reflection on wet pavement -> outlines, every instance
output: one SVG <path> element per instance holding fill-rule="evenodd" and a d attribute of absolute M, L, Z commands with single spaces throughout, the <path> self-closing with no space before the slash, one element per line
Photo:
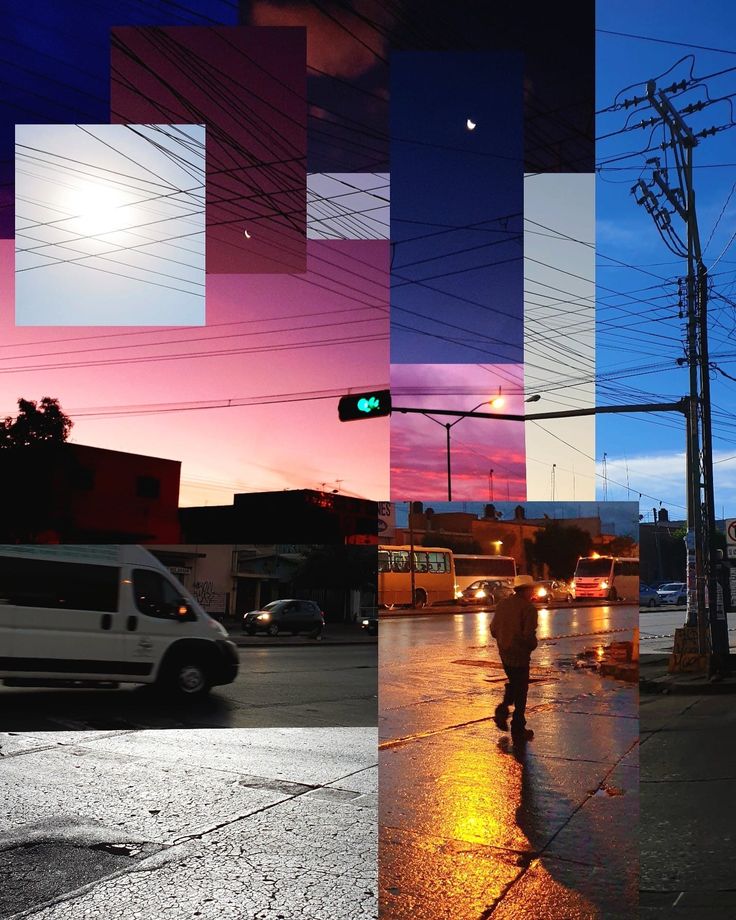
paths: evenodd
<path fill-rule="evenodd" d="M 637 819 L 638 768 L 633 757 L 638 735 L 637 693 L 630 686 L 574 669 L 570 664 L 581 640 L 561 637 L 534 659 L 527 718 L 536 735 L 527 745 L 517 746 L 489 718 L 502 691 L 503 679 L 494 645 L 487 643 L 487 617 L 479 615 L 386 622 L 381 638 L 380 887 L 381 920 L 484 920 L 489 917 L 558 920 L 636 917 L 638 864 Z M 549 624 L 548 634 L 560 637 L 565 632 L 591 633 L 591 626 L 627 631 L 634 621 L 626 608 L 564 609 L 562 622 Z"/>

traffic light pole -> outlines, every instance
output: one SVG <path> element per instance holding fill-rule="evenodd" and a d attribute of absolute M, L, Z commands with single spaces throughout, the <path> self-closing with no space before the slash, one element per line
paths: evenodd
<path fill-rule="evenodd" d="M 528 414 L 524 415 L 510 413 L 451 410 L 392 406 L 392 413 L 433 415 L 444 416 L 452 416 L 458 418 L 489 418 L 510 421 L 529 421 L 577 417 L 604 414 L 647 412 L 676 411 L 684 414 L 688 412 L 689 402 L 689 397 L 684 397 L 676 402 L 621 405 L 622 406 L 601 406 L 582 409 Z"/>

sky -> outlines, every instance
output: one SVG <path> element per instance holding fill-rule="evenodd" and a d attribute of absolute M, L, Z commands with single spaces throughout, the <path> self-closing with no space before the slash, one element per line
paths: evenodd
<path fill-rule="evenodd" d="M 592 376 L 595 366 L 595 174 L 547 174 L 528 175 L 525 181 L 524 212 L 524 372 L 526 392 L 540 399 L 527 407 L 529 414 L 584 409 L 595 405 L 595 386 Z M 528 499 L 549 499 L 552 469 L 554 463 L 556 496 L 560 500 L 590 500 L 595 498 L 595 416 L 531 421 L 525 424 Z"/>
<path fill-rule="evenodd" d="M 322 174 L 318 173 L 307 175 L 307 237 L 311 239 L 389 239 L 390 177 L 388 173 L 342 173 Z"/>
<path fill-rule="evenodd" d="M 630 190 L 640 177 L 648 178 L 644 160 L 657 155 L 665 166 L 665 153 L 660 149 L 649 150 L 651 129 L 632 127 L 653 113 L 642 106 L 605 112 L 598 115 L 597 250 L 597 390 L 599 404 L 623 404 L 677 400 L 688 392 L 688 371 L 676 363 L 683 355 L 683 322 L 679 317 L 677 278 L 686 274 L 685 260 L 669 251 L 644 208 L 636 205 Z M 713 0 L 694 13 L 692 5 L 681 0 L 668 4 L 666 10 L 628 1 L 615 4 L 599 3 L 597 22 L 597 110 L 606 109 L 616 101 L 644 95 L 646 80 L 655 79 L 659 88 L 693 78 L 698 81 L 672 100 L 681 108 L 690 103 L 728 96 L 736 91 L 736 7 L 724 0 Z M 695 129 L 726 128 L 700 140 L 694 151 L 694 178 L 700 236 L 712 284 L 709 313 L 716 516 L 736 517 L 736 429 L 733 410 L 736 387 L 736 350 L 734 346 L 734 284 L 736 280 L 736 164 L 732 101 L 726 98 L 684 118 Z M 679 415 L 652 414 L 597 417 L 598 497 L 639 499 L 647 514 L 661 503 L 674 519 L 685 517 L 684 423 Z M 651 136 L 652 147 L 662 142 L 661 128 Z M 673 224 L 682 233 L 681 221 L 674 215 Z M 606 480 L 602 479 L 605 453 Z"/>
<path fill-rule="evenodd" d="M 447 497 L 447 437 L 445 423 L 452 424 L 450 434 L 451 485 L 453 498 L 477 499 L 501 497 L 518 500 L 525 498 L 524 424 L 513 421 L 466 418 L 457 421 L 450 417 L 398 412 L 394 410 L 391 420 L 391 498 L 395 501 L 410 499 L 429 500 Z M 425 365 L 391 364 L 391 388 L 393 405 L 413 408 L 494 411 L 488 406 L 478 406 L 492 398 L 504 400 L 498 411 L 513 414 L 523 414 L 522 369 L 517 365 Z"/>
<path fill-rule="evenodd" d="M 388 418 L 361 424 L 339 423 L 337 412 L 338 397 L 352 388 L 365 391 L 384 388 L 388 385 L 388 243 L 384 241 L 308 241 L 308 273 L 291 275 L 215 275 L 207 277 L 207 328 L 106 329 L 14 328 L 12 322 L 12 241 L 2 241 L 0 280 L 0 417 L 17 414 L 17 399 L 58 398 L 64 411 L 76 422 L 69 440 L 79 443 L 183 461 L 181 504 L 231 504 L 233 492 L 305 488 L 339 488 L 342 493 L 384 500 L 388 493 Z"/>
<path fill-rule="evenodd" d="M 0 238 L 11 238 L 13 234 L 13 152 L 15 123 L 44 124 L 58 123 L 101 124 L 110 121 L 110 28 L 119 25 L 156 25 L 164 21 L 168 25 L 237 24 L 238 10 L 236 0 L 180 0 L 175 4 L 162 0 L 149 0 L 144 4 L 131 0 L 75 0 L 73 18 L 68 5 L 49 0 L 24 0 L 23 4 L 13 4 L 12 16 L 5 16 L 0 34 L 0 53 L 5 81 L 0 98 Z"/>
<path fill-rule="evenodd" d="M 204 123 L 207 128 L 206 207 L 206 260 L 208 273 L 252 273 L 305 271 L 306 111 L 306 37 L 304 28 L 218 28 L 208 27 L 142 28 L 113 28 L 111 35 L 111 121 L 124 124 L 156 121 Z"/>
<path fill-rule="evenodd" d="M 308 30 L 308 70 L 309 128 L 308 167 L 310 172 L 354 172 L 387 171 L 389 154 L 389 64 L 397 51 L 494 51 L 511 49 L 524 53 L 524 99 L 527 121 L 525 148 L 526 167 L 530 171 L 591 171 L 593 162 L 593 143 L 591 127 L 593 71 L 593 4 L 536 4 L 532 17 L 524 4 L 480 3 L 476 0 L 406 0 L 388 4 L 380 0 L 320 0 L 240 0 L 241 21 L 245 24 L 306 26 Z M 464 87 L 465 98 L 473 88 Z"/>
<path fill-rule="evenodd" d="M 391 121 L 392 357 L 394 363 L 431 363 L 470 364 L 486 356 L 494 362 L 521 363 L 523 351 L 523 277 L 522 214 L 523 209 L 522 56 L 517 53 L 405 53 L 394 53 L 391 64 Z"/>
<path fill-rule="evenodd" d="M 0 165 L 5 170 L 0 183 L 6 197 L 0 204 L 5 219 L 12 215 L 12 202 L 6 199 L 13 186 L 8 171 L 12 166 L 12 122 L 96 124 L 110 118 L 109 73 L 109 30 L 111 26 L 153 24 L 182 25 L 234 23 L 239 16 L 242 24 L 308 26 L 307 69 L 308 126 L 307 165 L 310 172 L 341 174 L 360 170 L 383 176 L 387 172 L 389 149 L 387 100 L 389 91 L 388 62 L 400 50 L 454 51 L 476 52 L 511 47 L 524 54 L 523 72 L 516 73 L 518 129 L 512 129 L 507 115 L 492 122 L 493 135 L 486 121 L 475 118 L 475 132 L 466 132 L 466 115 L 460 121 L 462 143 L 471 135 L 496 156 L 511 141 L 519 145 L 521 115 L 526 123 L 526 149 L 515 156 L 531 170 L 570 171 L 590 169 L 590 153 L 591 21 L 574 9 L 542 8 L 529 20 L 521 4 L 509 8 L 467 0 L 457 0 L 450 9 L 440 0 L 406 0 L 400 7 L 373 0 L 362 0 L 346 10 L 342 0 L 326 0 L 318 6 L 304 2 L 259 0 L 237 4 L 232 0 L 165 2 L 142 5 L 136 0 L 82 0 L 76 7 L 78 19 L 71 25 L 62 10 L 45 0 L 28 0 L 0 37 L 1 58 L 10 64 L 10 92 L 4 91 L 0 120 Z M 399 354 L 397 360 L 459 361 L 501 360 L 491 337 L 499 338 L 497 328 L 463 331 L 445 326 L 441 333 L 447 346 L 448 331 L 466 339 L 453 356 L 443 346 L 434 355 L 426 348 L 430 335 L 418 354 Z M 334 342 L 337 356 L 347 354 L 351 361 L 350 374 L 341 375 L 342 357 L 301 362 L 302 372 L 310 379 L 313 371 L 326 380 L 329 360 L 335 360 L 334 390 L 348 386 L 367 387 L 363 367 L 374 367 L 372 354 L 367 358 L 366 336 L 357 343 L 356 336 Z M 324 428 L 311 428 L 308 434 L 343 440 L 364 450 L 368 444 L 379 444 L 389 425 L 373 421 L 364 435 L 350 426 L 339 435 L 331 430 L 331 416 L 324 415 Z M 159 377 L 128 376 L 112 396 L 129 398 L 140 398 L 141 384 L 148 382 L 143 396 L 167 400 L 179 397 L 179 378 L 172 394 L 170 372 L 168 393 L 159 391 Z M 365 307 L 374 290 L 359 267 L 352 279 L 342 278 L 343 303 Z M 212 358 L 203 393 L 211 395 L 210 385 L 221 385 L 227 362 L 214 355 L 192 359 L 193 364 Z M 258 369 L 274 385 L 257 391 L 256 395 L 281 393 L 282 366 L 276 361 Z M 193 377 L 189 360 L 173 362 L 149 362 L 153 365 L 176 367 L 182 374 L 183 399 L 197 400 L 188 385 Z M 488 83 L 461 85 L 463 106 L 478 92 L 482 106 L 489 102 Z M 132 346 L 124 354 L 146 356 L 139 333 L 131 332 L 132 338 L 115 341 L 115 349 Z M 331 284 L 323 264 L 311 262 L 308 284 L 316 291 L 318 284 Z M 371 480 L 371 491 L 377 477 L 368 475 L 362 463 L 355 472 L 364 494 L 385 498 L 385 493 L 366 492 L 364 485 Z M 488 175 L 487 163 L 469 194 L 484 200 Z M 208 294 L 236 286 L 235 276 L 224 276 L 221 284 L 208 279 Z M 84 392 L 76 388 L 77 406 L 61 398 L 66 408 L 89 408 L 89 387 Z M 521 236 L 521 227 L 493 223 L 494 235 Z M 300 452 L 291 453 L 295 484 L 305 478 Z M 163 442 L 164 457 L 183 449 L 173 436 Z M 86 358 L 86 366 L 111 368 L 112 353 L 109 349 L 95 366 Z M 508 340 L 518 353 L 521 331 L 519 322 L 516 330 L 508 331 Z M 378 307 L 370 307 L 369 327 L 385 318 Z M 482 268 L 466 273 L 469 261 L 463 261 L 457 278 L 482 274 Z M 322 481 L 338 481 L 340 474 L 319 470 Z M 11 413 L 18 394 L 11 386 L 6 402 Z M 324 465 L 343 465 L 323 450 Z M 221 306 L 214 293 L 212 316 L 221 316 Z M 200 445 L 190 439 L 185 443 L 194 458 Z M 46 372 L 24 370 L 23 381 Z M 457 317 L 459 300 L 446 320 L 451 324 Z M 219 409 L 200 412 L 202 418 L 218 415 Z M 168 329 L 158 333 L 151 329 L 151 337 L 173 335 Z M 285 342 L 274 333 L 275 347 L 281 349 Z M 231 479 L 210 480 L 219 488 Z M 256 274 L 252 280 L 257 289 L 263 276 Z M 239 323 L 253 322 L 246 305 L 247 320 L 238 318 Z M 521 283 L 515 310 L 521 310 Z M 385 385 L 385 380 L 371 380 L 371 386 Z M 412 316 L 417 326 L 425 325 L 421 317 Z M 137 442 L 138 428 L 127 429 Z M 450 257 L 459 262 L 473 253 Z M 151 432 L 155 443 L 162 426 Z M 15 363 L 27 366 L 37 358 Z M 400 244 L 393 258 L 402 257 Z M 513 321 L 513 316 L 503 316 L 504 323 Z M 403 265 L 406 271 L 423 267 Z M 29 354 L 36 343 L 30 339 Z M 176 336 L 192 335 L 181 330 Z M 475 54 L 486 61 L 491 56 Z M 415 282 L 405 288 L 420 288 Z M 277 287 L 273 296 L 283 296 Z M 79 427 L 74 434 L 82 440 Z M 234 383 L 245 379 L 236 375 Z M 381 455 L 373 457 L 380 465 Z M 412 282 L 425 276 L 417 274 Z"/>
<path fill-rule="evenodd" d="M 19 125 L 16 131 L 16 323 L 21 326 L 46 325 L 201 325 L 205 322 L 204 193 L 205 135 L 204 126 L 128 125 Z"/>
<path fill-rule="evenodd" d="M 617 501 L 603 502 L 559 502 L 530 501 L 521 503 L 524 508 L 527 519 L 541 518 L 546 515 L 553 519 L 561 520 L 577 517 L 600 517 L 604 533 L 632 537 L 638 541 L 639 527 L 639 514 L 636 502 Z M 459 511 L 473 513 L 480 517 L 484 515 L 486 502 L 432 501 L 431 506 L 436 513 Z M 495 500 L 493 504 L 498 512 L 502 513 L 502 520 L 513 520 L 517 502 L 507 502 Z M 396 520 L 399 527 L 407 527 L 408 503 L 396 504 Z"/>

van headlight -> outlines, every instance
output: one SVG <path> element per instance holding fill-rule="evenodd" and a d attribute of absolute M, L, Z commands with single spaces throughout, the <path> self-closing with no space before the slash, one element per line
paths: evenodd
<path fill-rule="evenodd" d="M 609 586 L 609 582 L 606 580 L 604 580 L 599 583 L 599 587 L 602 589 L 607 589 Z"/>

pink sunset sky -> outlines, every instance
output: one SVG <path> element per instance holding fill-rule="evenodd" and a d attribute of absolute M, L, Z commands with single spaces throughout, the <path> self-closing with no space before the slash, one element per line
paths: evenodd
<path fill-rule="evenodd" d="M 231 504 L 233 492 L 322 487 L 383 501 L 388 495 L 389 419 L 340 424 L 336 406 L 340 393 L 386 387 L 388 380 L 388 243 L 384 241 L 309 241 L 306 275 L 209 275 L 206 288 L 207 326 L 162 328 L 14 327 L 13 240 L 0 242 L 0 417 L 16 414 L 18 397 L 35 400 L 48 396 L 58 398 L 64 411 L 75 421 L 70 440 L 78 443 L 183 461 L 180 505 Z M 209 406 L 228 402 L 270 402 L 266 405 Z"/>
<path fill-rule="evenodd" d="M 494 500 L 524 500 L 526 496 L 524 424 L 516 421 L 465 418 L 451 428 L 452 499 L 481 501 Z M 482 401 L 498 395 L 500 386 L 504 402 L 500 412 L 524 415 L 523 366 L 517 365 L 391 364 L 391 385 L 393 406 L 429 409 L 452 409 L 471 411 Z M 434 416 L 441 424 L 419 414 L 394 413 L 391 418 L 391 499 L 396 501 L 409 500 L 447 500 L 447 456 L 445 423 L 455 421 L 452 417 Z M 477 411 L 493 411 L 486 406 Z"/>

